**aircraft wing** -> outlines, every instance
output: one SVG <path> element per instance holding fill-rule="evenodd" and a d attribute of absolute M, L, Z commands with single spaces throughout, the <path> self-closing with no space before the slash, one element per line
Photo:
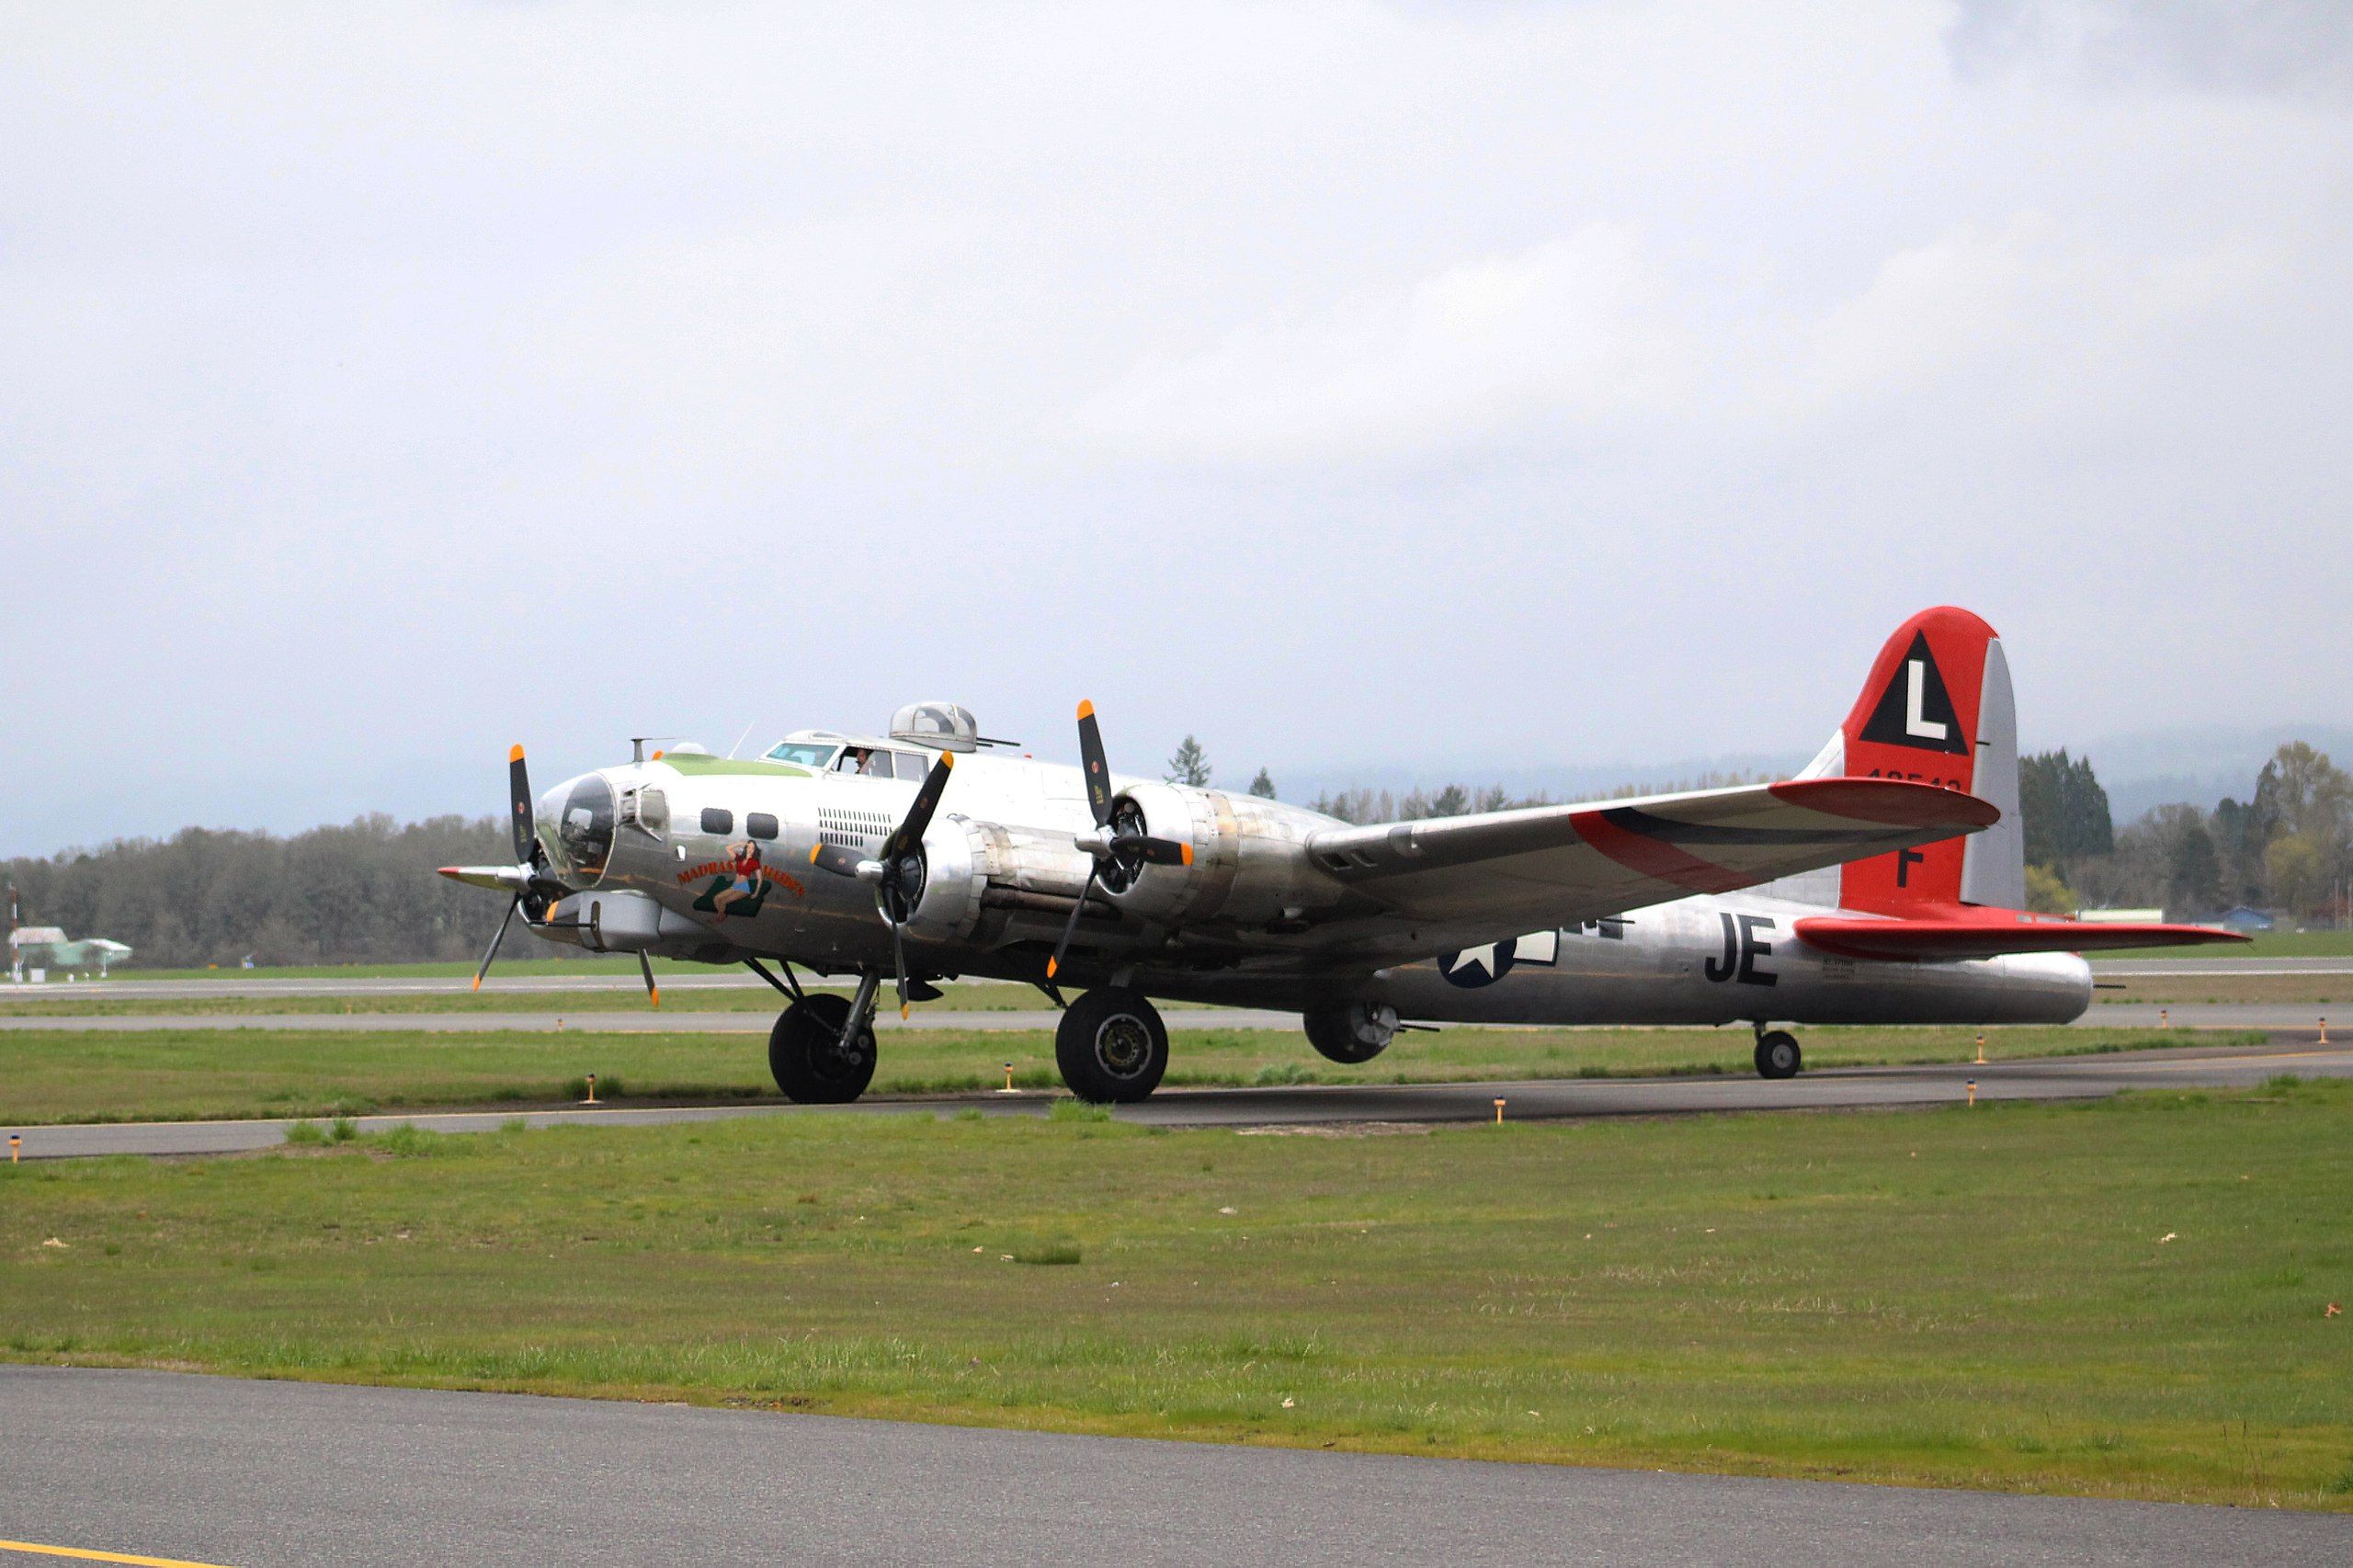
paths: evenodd
<path fill-rule="evenodd" d="M 1314 864 L 1389 913 L 1450 927 L 1472 922 L 1504 932 L 1591 919 L 1697 893 L 1728 892 L 1796 872 L 1954 837 L 1989 826 L 2001 816 L 1996 808 L 1972 796 L 1934 786 L 1890 779 L 1821 778 L 1739 787 L 1606 803 L 1537 807 L 1431 820 L 1324 830 L 1308 841 Z"/>
<path fill-rule="evenodd" d="M 2246 936 L 2213 927 L 2176 924 L 2086 922 L 2021 916 L 2014 912 L 1961 908 L 1948 917 L 1915 919 L 1813 915 L 1796 921 L 1797 935 L 1815 946 L 1844 956 L 1885 960 L 1943 961 L 2037 952 L 2076 952 L 2246 941 Z"/>

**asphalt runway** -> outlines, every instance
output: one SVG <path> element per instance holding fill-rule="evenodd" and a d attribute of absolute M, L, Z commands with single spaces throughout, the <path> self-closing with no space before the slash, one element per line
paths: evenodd
<path fill-rule="evenodd" d="M 1967 1103 L 1972 1080 L 1979 1099 L 2091 1099 L 2127 1089 L 2252 1086 L 2279 1074 L 2353 1077 L 2353 1049 L 2321 1049 L 2290 1036 L 2266 1047 L 2115 1053 L 1992 1063 L 1831 1069 L 1777 1083 L 1742 1075 L 1450 1084 L 1163 1090 L 1142 1104 L 1116 1108 L 1116 1119 L 1141 1125 L 1279 1130 L 1377 1123 L 1441 1124 L 1491 1121 L 1499 1096 L 1514 1120 L 1764 1110 L 1890 1108 Z M 970 1108 L 990 1116 L 1044 1116 L 1060 1093 L 1027 1091 L 900 1098 L 870 1097 L 851 1107 L 802 1107 L 782 1102 L 410 1113 L 354 1119 L 363 1131 L 381 1131 L 404 1124 L 450 1133 L 490 1131 L 518 1119 L 534 1126 L 579 1125 L 615 1127 L 774 1116 L 949 1114 Z M 19 1129 L 24 1159 L 126 1154 L 157 1156 L 246 1153 L 278 1146 L 290 1120 L 253 1120 L 42 1125 Z"/>
<path fill-rule="evenodd" d="M 12 985 L 0 976 L 0 997 L 49 1000 L 125 998 L 173 999 L 455 994 L 472 994 L 472 976 L 347 978 L 278 978 L 225 971 L 214 978 L 155 980 L 129 977 L 103 981 Z M 2314 957 L 2237 960 L 2207 958 L 2096 960 L 2095 973 L 2100 977 L 2156 976 L 2353 975 L 2353 957 Z M 635 972 L 597 971 L 574 975 L 495 976 L 483 983 L 483 993 L 517 995 L 584 991 L 641 992 L 643 982 Z M 660 980 L 665 991 L 766 989 L 765 983 L 740 969 L 716 969 L 705 973 L 664 972 Z M 804 983 L 822 989 L 847 989 L 849 982 L 804 978 Z M 959 983 L 987 984 L 1013 983 L 971 980 Z"/>
<path fill-rule="evenodd" d="M 1110 1438 L 613 1402 L 252 1381 L 142 1371 L 0 1366 L 9 1438 L 0 1446 L 0 1540 L 236 1568 L 433 1562 L 1089 1563 L 1597 1562 L 1665 1565 L 2094 1564 L 2341 1564 L 2353 1558 L 2353 1518 L 2322 1515 Z"/>
<path fill-rule="evenodd" d="M 768 1036 L 774 1018 L 767 1012 L 656 1010 L 649 1007 L 641 1011 L 317 1014 L 68 1015 L 28 1017 L 0 1016 L 0 1029 L 39 1031 L 242 1029 L 370 1031 L 421 1031 L 449 1033 L 585 1031 L 601 1033 L 702 1033 Z M 875 1028 L 886 1031 L 906 1028 L 995 1031 L 1054 1029 L 1061 1015 L 1051 1009 L 965 1010 L 917 1010 L 904 1024 L 893 1006 L 885 1004 L 876 1014 Z M 1299 1014 L 1243 1009 L 1173 1008 L 1163 1014 L 1173 1033 L 1191 1028 L 1274 1029 L 1302 1032 Z"/>

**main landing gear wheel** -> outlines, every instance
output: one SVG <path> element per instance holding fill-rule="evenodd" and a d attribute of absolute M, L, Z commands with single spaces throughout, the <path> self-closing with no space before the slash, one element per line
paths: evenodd
<path fill-rule="evenodd" d="M 1056 1031 L 1056 1059 L 1064 1082 L 1080 1099 L 1097 1103 L 1133 1103 L 1146 1098 L 1159 1084 L 1168 1062 L 1168 1039 L 1162 1018 L 1148 999 L 1139 993 L 1124 987 L 1104 987 L 1086 993 L 1065 1008 Z"/>
<path fill-rule="evenodd" d="M 841 1032 L 850 1015 L 850 1000 L 837 994 L 816 993 L 792 1004 L 781 1014 L 772 1030 L 769 1051 L 771 1071 L 780 1090 L 788 1098 L 802 1104 L 844 1104 L 857 1100 L 868 1086 L 875 1070 L 877 1051 L 870 1020 L 858 1032 L 846 1051 L 841 1044 Z"/>
<path fill-rule="evenodd" d="M 1768 1080 L 1781 1080 L 1794 1077 L 1802 1067 L 1802 1052 L 1798 1040 L 1787 1031 L 1776 1030 L 1758 1034 L 1755 1050 L 1755 1065 L 1758 1074 Z"/>

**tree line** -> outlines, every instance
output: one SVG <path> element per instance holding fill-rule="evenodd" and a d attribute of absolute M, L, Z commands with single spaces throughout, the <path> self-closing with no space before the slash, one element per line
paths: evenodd
<path fill-rule="evenodd" d="M 189 828 L 163 840 L 124 839 L 93 849 L 0 861 L 0 876 L 17 890 L 24 924 L 59 926 L 74 937 L 99 937 L 128 943 L 142 968 L 230 967 L 250 956 L 260 965 L 473 959 L 484 949 L 502 910 L 501 896 L 460 885 L 433 874 L 438 865 L 508 863 L 513 852 L 503 818 L 443 816 L 406 824 L 375 814 L 283 837 L 267 833 Z M 525 938 L 535 958 L 571 950 Z"/>
<path fill-rule="evenodd" d="M 2056 750 L 2022 759 L 2020 783 L 2031 904 L 2046 912 L 2063 913 L 2081 906 L 2160 907 L 2176 919 L 2203 919 L 2243 904 L 2308 923 L 2336 924 L 2347 919 L 2347 888 L 2353 888 L 2353 778 L 2306 742 L 2283 744 L 2257 773 L 2245 800 L 2226 796 L 2209 810 L 2187 802 L 2158 806 L 2131 824 L 2117 829 L 2089 759 Z"/>
<path fill-rule="evenodd" d="M 328 963 L 474 959 L 500 915 L 498 897 L 432 875 L 438 865 L 501 863 L 512 857 L 502 818 L 444 816 L 405 824 L 377 814 L 291 835 L 190 828 L 164 840 L 121 840 L 96 848 L 0 862 L 0 877 L 17 891 L 24 922 L 129 943 L 140 967 Z M 2344 921 L 2353 877 L 2353 778 L 2308 744 L 2283 745 L 2256 775 L 2244 801 L 2226 797 L 2211 809 L 2168 804 L 2120 829 L 2090 760 L 2061 750 L 2024 757 L 2019 780 L 2031 904 L 2057 914 L 2088 905 L 2163 907 L 2172 918 L 2206 919 L 2242 903 L 2310 922 Z M 1346 790 L 1319 797 L 1313 809 L 1353 823 L 1409 820 L 1549 802 L 1514 798 L 1501 787 L 1450 784 L 1433 791 Z M 1618 798 L 1757 781 L 1748 775 L 1717 774 L 1624 787 Z M 1207 759 L 1193 742 L 1181 773 L 1209 774 Z M 573 951 L 517 936 L 539 957 Z M 1253 792 L 1272 796 L 1273 783 L 1261 769 Z"/>

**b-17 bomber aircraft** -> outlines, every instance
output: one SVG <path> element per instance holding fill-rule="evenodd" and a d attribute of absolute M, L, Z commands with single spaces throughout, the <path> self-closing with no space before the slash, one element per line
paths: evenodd
<path fill-rule="evenodd" d="M 722 759 L 684 744 L 564 781 L 533 803 L 520 745 L 509 755 L 515 865 L 443 868 L 443 875 L 512 894 L 476 986 L 518 914 L 540 934 L 597 952 L 635 952 L 657 1006 L 650 956 L 749 967 L 790 999 L 770 1034 L 770 1067 L 784 1095 L 810 1104 L 855 1100 L 875 1071 L 874 1008 L 888 976 L 903 1014 L 940 979 L 980 976 L 1037 984 L 1062 1006 L 1056 1061 L 1072 1092 L 1093 1102 L 1138 1101 L 1162 1080 L 1170 1045 L 1154 997 L 1299 1011 L 1313 1048 L 1339 1062 L 1370 1061 L 1413 1022 L 1753 1024 L 1758 1071 L 1780 1078 L 1799 1070 L 1799 1043 L 1774 1022 L 2065 1022 L 2089 1004 L 2085 949 L 2235 938 L 2198 926 L 2086 925 L 2025 915 L 2014 716 L 2001 643 L 1973 614 L 1943 608 L 1915 617 L 1885 646 L 1851 715 L 1816 761 L 1793 780 L 1359 826 L 1273 800 L 1112 774 L 1092 705 L 1078 706 L 1079 767 L 1007 755 L 956 704 L 923 701 L 899 710 L 885 737 L 799 731 L 756 760 Z M 853 994 L 804 990 L 795 969 L 857 976 Z"/>

